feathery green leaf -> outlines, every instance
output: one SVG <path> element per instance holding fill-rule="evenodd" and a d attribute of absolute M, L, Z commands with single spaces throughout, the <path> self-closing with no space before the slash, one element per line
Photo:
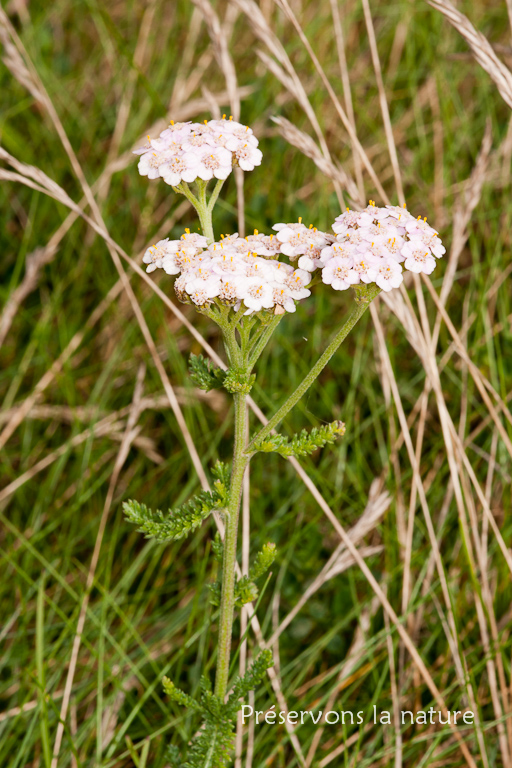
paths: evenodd
<path fill-rule="evenodd" d="M 172 767 L 181 768 L 227 768 L 231 763 L 231 754 L 238 711 L 242 704 L 241 700 L 262 680 L 267 669 L 273 665 L 271 650 L 264 650 L 258 656 L 243 677 L 236 677 L 230 697 L 225 703 L 211 692 L 210 680 L 201 677 L 201 692 L 198 702 L 179 689 L 167 678 L 163 679 L 164 691 L 175 701 L 188 708 L 202 713 L 203 724 L 192 740 L 190 748 L 184 762 L 176 749 L 167 749 Z"/>
<path fill-rule="evenodd" d="M 138 526 L 138 530 L 145 534 L 147 538 L 154 538 L 161 543 L 182 538 L 200 526 L 213 510 L 223 508 L 227 503 L 229 480 L 229 470 L 223 463 L 217 462 L 213 470 L 213 474 L 216 478 L 212 492 L 202 491 L 185 504 L 165 514 L 159 510 L 153 511 L 144 504 L 131 500 L 124 502 L 123 509 L 128 521 Z"/>
<path fill-rule="evenodd" d="M 189 369 L 191 378 L 195 385 L 202 390 L 209 391 L 213 389 L 219 389 L 223 387 L 226 372 L 219 368 L 213 365 L 213 363 L 202 355 L 197 355 L 191 354 L 189 360 Z"/>
<path fill-rule="evenodd" d="M 309 432 L 305 429 L 291 439 L 279 434 L 268 436 L 254 445 L 254 450 L 262 452 L 276 452 L 285 457 L 294 456 L 304 456 L 312 453 L 319 448 L 321 448 L 328 443 L 334 443 L 337 438 L 345 434 L 345 425 L 340 421 L 335 421 L 331 423 L 320 427 L 315 427 Z"/>

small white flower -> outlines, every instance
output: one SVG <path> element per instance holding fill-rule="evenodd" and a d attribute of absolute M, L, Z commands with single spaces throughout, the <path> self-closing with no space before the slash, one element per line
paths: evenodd
<path fill-rule="evenodd" d="M 183 181 L 189 183 L 193 181 L 197 178 L 197 174 L 196 170 L 199 163 L 197 156 L 193 153 L 189 152 L 174 156 L 159 168 L 160 174 L 164 181 L 171 186 L 176 186 Z"/>
<path fill-rule="evenodd" d="M 176 153 L 170 150 L 162 151 L 164 152 L 151 150 L 141 155 L 138 165 L 139 173 L 144 176 L 144 175 L 151 179 L 155 179 L 161 176 L 160 169 L 165 165 L 172 162 L 176 156 Z"/>
<path fill-rule="evenodd" d="M 213 132 L 206 126 L 201 126 L 198 130 L 194 130 L 185 140 L 181 142 L 181 147 L 183 151 L 190 151 L 200 154 L 210 148 L 216 148 L 217 146 Z"/>
<path fill-rule="evenodd" d="M 389 260 L 384 260 L 376 270 L 375 282 L 379 288 L 386 292 L 390 291 L 393 288 L 398 288 L 403 281 L 402 268 L 394 259 L 387 259 Z"/>
<path fill-rule="evenodd" d="M 338 242 L 337 242 L 332 245 L 328 245 L 321 250 L 320 260 L 321 264 L 326 264 L 331 259 L 335 257 L 351 260 L 355 248 L 347 247 Z"/>
<path fill-rule="evenodd" d="M 423 220 L 420 216 L 416 219 L 411 217 L 405 224 L 406 230 L 409 236 L 419 235 L 420 236 L 432 237 L 438 235 L 437 231 L 430 226 L 426 221 L 426 216 Z"/>
<path fill-rule="evenodd" d="M 263 258 L 253 254 L 250 258 L 244 258 L 244 262 L 246 266 L 246 275 L 254 277 L 259 277 L 263 279 L 271 280 L 274 272 L 273 264 L 274 263 Z"/>
<path fill-rule="evenodd" d="M 277 238 L 281 244 L 281 252 L 289 257 L 293 262 L 298 256 L 305 255 L 314 262 L 320 259 L 321 249 L 327 245 L 329 241 L 328 236 L 324 233 L 312 227 L 308 228 L 300 222 L 286 225 L 278 224 L 273 227 L 277 232 Z"/>
<path fill-rule="evenodd" d="M 212 270 L 215 274 L 222 275 L 230 274 L 233 275 L 241 275 L 246 273 L 246 265 L 240 256 L 240 255 L 235 252 L 226 251 L 212 257 Z"/>
<path fill-rule="evenodd" d="M 184 249 L 177 253 L 174 258 L 174 263 L 179 267 L 182 272 L 187 272 L 195 270 L 199 268 L 206 268 L 211 261 L 207 252 L 201 252 L 191 253 Z M 164 263 L 164 269 L 165 267 L 165 261 Z"/>
<path fill-rule="evenodd" d="M 389 238 L 385 244 L 385 246 L 390 255 L 398 262 L 400 263 L 404 261 L 403 249 L 405 242 L 404 238 L 397 234 L 394 236 Z"/>
<path fill-rule="evenodd" d="M 192 247 L 196 249 L 205 249 L 208 245 L 208 241 L 206 237 L 197 233 L 192 233 L 187 229 L 181 237 L 181 247 L 184 248 Z"/>
<path fill-rule="evenodd" d="M 383 243 L 387 241 L 394 233 L 393 229 L 387 226 L 385 222 L 378 221 L 377 223 L 373 223 L 362 225 L 357 229 L 358 233 L 365 241 Z"/>
<path fill-rule="evenodd" d="M 347 259 L 339 257 L 333 257 L 327 263 L 322 272 L 322 281 L 326 284 L 331 285 L 336 290 L 346 290 L 352 285 L 358 284 L 360 280 L 358 272 L 352 268 L 352 264 Z"/>
<path fill-rule="evenodd" d="M 230 152 L 222 147 L 207 146 L 198 157 L 199 161 L 196 170 L 197 176 L 205 181 L 215 178 L 222 180 L 226 179 L 231 172 L 232 168 L 232 156 Z"/>
<path fill-rule="evenodd" d="M 408 270 L 415 273 L 423 273 L 429 275 L 432 273 L 436 265 L 436 261 L 428 249 L 421 243 L 411 242 L 405 244 L 402 250 L 405 260 L 404 267 Z"/>
<path fill-rule="evenodd" d="M 421 232 L 417 231 L 409 235 L 409 243 L 417 247 L 425 247 L 437 258 L 441 258 L 446 252 L 446 250 L 437 234 L 433 229 L 434 234 L 427 232 Z"/>
<path fill-rule="evenodd" d="M 307 271 L 300 268 L 297 269 L 287 278 L 286 283 L 292 291 L 299 291 L 304 290 L 306 285 L 308 285 L 311 281 L 311 274 Z"/>
<path fill-rule="evenodd" d="M 294 299 L 287 289 L 281 285 L 274 287 L 272 296 L 274 305 L 277 307 L 282 307 L 286 311 L 292 313 L 296 312 L 296 307 Z M 306 298 L 301 296 L 296 298 Z M 308 296 L 310 293 L 308 290 L 307 292 Z M 275 313 L 279 315 L 279 312 Z"/>
<path fill-rule="evenodd" d="M 250 143 L 240 144 L 234 153 L 234 156 L 239 167 L 245 171 L 250 171 L 254 170 L 254 167 L 260 165 L 262 160 L 262 152 Z"/>
<path fill-rule="evenodd" d="M 256 278 L 249 278 L 246 282 L 241 292 L 241 297 L 245 305 L 249 311 L 245 314 L 249 314 L 253 311 L 259 311 L 264 308 L 268 309 L 273 306 L 272 287 L 267 281 Z"/>
<path fill-rule="evenodd" d="M 160 138 L 170 143 L 174 143 L 179 144 L 186 140 L 189 137 L 193 130 L 193 125 L 190 121 L 186 122 L 181 122 L 175 123 L 174 121 L 170 121 L 169 127 L 160 134 Z"/>
<path fill-rule="evenodd" d="M 199 287 L 191 293 L 187 292 L 191 299 L 193 303 L 198 306 L 203 307 L 211 304 L 211 299 L 208 294 L 204 287 Z"/>
<path fill-rule="evenodd" d="M 174 281 L 174 288 L 177 299 L 185 303 L 189 303 L 188 295 L 185 290 L 185 286 L 187 281 L 186 275 L 181 275 Z"/>
<path fill-rule="evenodd" d="M 268 263 L 271 265 L 271 271 L 269 272 L 270 278 L 274 283 L 281 284 L 286 282 L 294 272 L 293 266 L 284 262 L 280 262 L 275 260 L 273 260 Z"/>
<path fill-rule="evenodd" d="M 218 295 L 221 303 L 231 306 L 233 306 L 240 300 L 240 290 L 239 286 L 241 281 L 237 276 L 226 276 L 221 278 Z"/>
<path fill-rule="evenodd" d="M 371 201 L 367 207 L 361 211 L 358 225 L 361 227 L 367 226 L 373 223 L 386 220 L 390 215 L 389 211 L 385 208 L 378 207 Z"/>
<path fill-rule="evenodd" d="M 355 272 L 356 272 L 363 283 L 368 284 L 376 281 L 376 276 L 379 265 L 383 261 L 379 258 L 376 258 L 370 254 L 369 254 L 354 257 L 353 268 Z"/>
<path fill-rule="evenodd" d="M 221 281 L 220 277 L 199 269 L 194 272 L 192 278 L 187 282 L 185 287 L 187 292 L 191 297 L 198 292 L 203 292 L 209 300 L 218 296 Z"/>
<path fill-rule="evenodd" d="M 344 249 L 350 253 L 352 253 L 354 247 L 364 243 L 368 243 L 367 239 L 364 235 L 364 229 L 349 229 L 346 233 L 337 235 L 336 242 L 341 245 Z"/>
<path fill-rule="evenodd" d="M 168 237 L 149 247 L 146 251 L 142 259 L 144 263 L 149 265 L 146 271 L 149 273 L 153 271 L 157 268 L 161 268 L 164 261 L 175 254 L 177 250 L 177 245 L 180 241 L 170 241 Z M 177 269 L 171 274 L 176 274 L 181 270 Z"/>
<path fill-rule="evenodd" d="M 150 136 L 148 135 L 144 146 L 134 150 L 132 150 L 132 153 L 136 155 L 141 155 L 147 152 L 152 149 L 154 149 Z"/>
<path fill-rule="evenodd" d="M 358 225 L 360 217 L 360 213 L 356 211 L 352 211 L 348 209 L 335 219 L 335 221 L 332 226 L 333 231 L 338 234 L 344 234 L 348 227 L 354 227 Z"/>

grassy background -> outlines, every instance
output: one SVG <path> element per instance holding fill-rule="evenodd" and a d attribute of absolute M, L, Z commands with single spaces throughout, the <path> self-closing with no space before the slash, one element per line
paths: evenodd
<path fill-rule="evenodd" d="M 208 602 L 213 522 L 182 543 L 164 547 L 147 542 L 122 519 L 121 501 L 131 496 L 161 509 L 182 502 L 199 488 L 197 475 L 126 293 L 121 290 L 91 328 L 87 321 L 119 278 L 104 240 L 80 219 L 71 225 L 17 308 L 0 351 L 1 427 L 17 413 L 76 334 L 83 331 L 81 342 L 64 360 L 2 449 L 0 610 L 2 621 L 0 764 L 15 768 L 49 765 L 101 516 L 106 524 L 84 622 L 58 766 L 136 766 L 143 739 L 151 739 L 148 766 L 165 766 L 165 745 L 190 739 L 197 724 L 167 702 L 160 689 L 162 673 L 193 694 L 202 672 L 213 674 L 216 615 Z M 21 0 L 6 7 L 60 118 L 88 182 L 107 181 L 96 196 L 110 235 L 134 258 L 159 235 L 179 237 L 185 226 L 197 226 L 189 209 L 172 216 L 179 203 L 164 184 L 141 179 L 129 151 L 156 120 L 176 116 L 209 119 L 213 100 L 229 112 L 225 81 L 201 15 L 190 3 L 57 1 L 51 4 Z M 430 217 L 450 249 L 454 222 L 489 120 L 493 146 L 479 203 L 472 215 L 446 308 L 472 359 L 504 399 L 511 388 L 510 187 L 509 111 L 487 74 L 480 69 L 457 32 L 424 2 L 373 0 L 372 12 L 409 210 Z M 286 423 L 287 430 L 343 418 L 348 434 L 339 444 L 301 462 L 346 529 L 355 523 L 365 509 L 372 480 L 378 477 L 393 499 L 382 521 L 364 543 L 383 548 L 367 562 L 400 615 L 405 551 L 397 531 L 409 508 L 413 473 L 401 431 L 372 320 L 368 314 Z M 398 684 L 402 709 L 431 707 L 432 697 L 389 627 L 364 575 L 354 566 L 322 585 L 279 638 L 279 673 L 286 702 L 294 711 L 324 706 L 332 693 L 340 710 L 393 709 L 393 686 Z M 491 599 L 484 595 L 484 627 L 497 629 L 497 644 L 486 654 L 475 596 L 483 574 L 471 564 L 451 486 L 447 449 L 433 395 L 429 397 L 419 464 L 436 530 L 456 624 L 458 647 L 478 704 L 482 730 L 480 748 L 473 729 L 460 730 L 477 765 L 506 766 L 498 737 L 491 667 L 500 660 L 510 687 L 511 576 L 492 531 L 487 537 L 482 506 L 463 468 L 458 470 L 471 529 L 485 552 Z M 242 120 L 255 128 L 265 157 L 261 167 L 245 175 L 246 225 L 266 232 L 275 221 L 303 220 L 327 229 L 340 208 L 332 183 L 280 135 L 270 118 L 279 114 L 314 136 L 301 107 L 255 54 L 262 47 L 249 20 L 224 2 L 212 5 L 229 26 L 226 37 L 243 93 Z M 251 552 L 268 540 L 276 542 L 280 555 L 257 611 L 266 639 L 316 576 L 339 542 L 336 533 L 291 467 L 276 456 L 254 459 L 251 472 Z M 201 347 L 139 276 L 128 274 L 206 472 L 216 458 L 229 457 L 232 426 L 229 399 L 221 395 L 200 399 L 187 378 L 187 356 Z M 441 372 L 442 393 L 506 543 L 512 542 L 510 456 L 468 369 L 452 352 Z M 285 319 L 260 364 L 254 398 L 269 416 L 300 380 L 347 310 L 349 297 L 321 290 L 293 316 Z M 412 592 L 408 625 L 416 645 L 451 710 L 468 704 L 456 677 L 446 630 L 446 606 L 437 572 L 430 567 L 432 549 L 421 508 L 413 501 L 416 511 L 411 564 Z M 350 744 L 330 765 L 465 765 L 452 733 L 442 728 L 347 728 L 326 727 L 313 763 L 321 766 L 347 738 Z M 19 160 L 41 169 L 78 203 L 84 196 L 47 111 L 3 64 L 0 68 L 0 145 Z M 70 213 L 63 204 L 11 180 L 0 185 L 1 301 L 4 317 L 33 257 L 43 250 Z M 396 197 L 361 3 L 340 0 L 358 136 L 393 203 Z M 284 45 L 310 99 L 333 157 L 353 174 L 353 157 L 346 133 L 298 36 L 274 3 L 261 1 L 262 11 Z M 415 447 L 419 436 L 415 406 L 425 387 L 425 369 L 398 320 L 381 301 L 377 308 Z M 337 95 L 343 96 L 329 2 L 295 1 L 293 5 Z M 506 4 L 459 3 L 508 64 L 512 57 Z M 284 728 L 264 726 L 255 729 L 252 766 L 301 765 Z M 138 375 L 144 375 L 140 432 L 112 483 Z M 216 234 L 237 229 L 236 188 L 231 178 L 217 210 Z M 187 306 L 182 311 L 214 348 L 220 351 L 217 329 Z M 306 756 L 317 729 L 309 723 L 295 732 Z M 443 323 L 434 357 L 439 365 L 452 340 Z M 257 693 L 258 710 L 277 702 L 269 683 Z M 338 678 L 354 641 L 360 655 L 350 671 Z M 436 306 L 421 288 L 431 328 L 436 318 Z M 109 415 L 113 418 L 101 437 L 87 430 Z M 154 272 L 155 281 L 173 298 L 170 278 Z M 439 293 L 446 269 L 446 259 L 432 277 Z M 381 202 L 365 174 L 365 195 Z M 420 312 L 416 293 L 409 287 L 414 312 Z M 511 706 L 498 682 L 502 708 Z M 112 504 L 104 507 L 110 483 Z"/>

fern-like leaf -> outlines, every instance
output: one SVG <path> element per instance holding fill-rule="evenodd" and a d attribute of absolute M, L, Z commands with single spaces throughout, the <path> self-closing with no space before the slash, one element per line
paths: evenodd
<path fill-rule="evenodd" d="M 265 674 L 266 670 L 273 666 L 273 657 L 270 649 L 266 649 L 260 652 L 243 677 L 237 677 L 227 702 L 226 706 L 231 716 L 236 720 L 237 713 L 241 706 L 241 701 L 250 691 L 255 689 L 262 680 Z"/>
<path fill-rule="evenodd" d="M 277 553 L 275 544 L 271 543 L 266 543 L 257 555 L 253 564 L 250 569 L 248 576 L 243 576 L 235 583 L 235 606 L 239 608 L 250 602 L 254 602 L 258 599 L 259 591 L 255 582 L 263 576 L 271 566 L 275 559 Z M 219 606 L 221 601 L 221 587 L 219 581 L 209 585 L 210 595 L 210 603 L 215 606 Z M 215 559 L 222 563 L 222 553 L 222 543 L 218 533 L 213 546 Z"/>
<path fill-rule="evenodd" d="M 138 530 L 145 534 L 147 538 L 153 538 L 162 543 L 174 540 L 179 540 L 200 526 L 213 510 L 223 508 L 227 503 L 229 483 L 229 471 L 223 463 L 217 462 L 213 471 L 216 478 L 212 492 L 202 491 L 187 503 L 165 514 L 159 510 L 153 511 L 143 504 L 133 500 L 126 501 L 123 505 L 123 509 L 128 521 L 138 526 Z"/>
<path fill-rule="evenodd" d="M 215 366 L 207 359 L 200 355 L 191 354 L 189 360 L 189 368 L 191 379 L 197 387 L 205 391 L 209 391 L 213 389 L 221 389 L 224 384 L 224 380 L 226 376 L 226 372 Z"/>
<path fill-rule="evenodd" d="M 224 546 L 219 532 L 217 530 L 214 540 L 212 544 L 212 550 L 215 561 L 220 565 L 222 565 L 223 557 Z"/>
<path fill-rule="evenodd" d="M 194 711 L 201 711 L 202 708 L 199 702 L 175 686 L 175 685 L 168 677 L 164 676 L 162 682 L 164 691 L 171 699 L 173 701 L 185 707 Z"/>
<path fill-rule="evenodd" d="M 336 421 L 320 427 L 315 427 L 310 431 L 304 430 L 290 439 L 280 434 L 270 435 L 262 440 L 255 443 L 253 450 L 263 452 L 275 452 L 285 457 L 295 456 L 298 457 L 307 455 L 312 453 L 319 448 L 323 447 L 328 443 L 334 443 L 336 439 L 345 434 L 345 425 L 340 421 Z"/>
<path fill-rule="evenodd" d="M 232 394 L 239 393 L 243 393 L 248 394 L 251 390 L 256 378 L 255 374 L 250 374 L 245 371 L 234 368 L 231 368 L 227 370 L 223 383 L 224 388 Z"/>
<path fill-rule="evenodd" d="M 201 678 L 201 694 L 198 702 L 175 686 L 168 678 L 164 678 L 164 690 L 174 700 L 188 708 L 202 713 L 203 724 L 193 738 L 185 760 L 182 760 L 176 748 L 169 748 L 168 752 L 172 767 L 181 768 L 228 768 L 231 764 L 231 754 L 238 711 L 242 705 L 241 699 L 261 681 L 266 671 L 273 663 L 271 650 L 266 650 L 260 653 L 245 675 L 236 679 L 231 693 L 226 703 L 212 693 L 208 678 Z"/>
<path fill-rule="evenodd" d="M 253 581 L 255 581 L 262 577 L 269 569 L 272 565 L 277 555 L 276 544 L 269 542 L 264 544 L 262 550 L 257 554 L 254 562 L 250 569 L 249 578 Z"/>
<path fill-rule="evenodd" d="M 146 535 L 146 538 L 153 538 L 162 543 L 183 538 L 202 524 L 216 506 L 215 500 L 210 492 L 202 492 L 189 502 L 174 510 L 169 510 L 167 516 L 159 510 L 153 511 L 145 505 L 133 500 L 123 503 L 123 509 L 127 519 L 132 523 L 138 526 L 138 530 Z"/>

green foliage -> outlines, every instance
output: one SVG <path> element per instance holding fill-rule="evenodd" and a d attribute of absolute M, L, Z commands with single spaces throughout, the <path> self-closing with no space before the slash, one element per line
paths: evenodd
<path fill-rule="evenodd" d="M 223 384 L 224 388 L 232 394 L 238 393 L 247 394 L 251 391 L 253 385 L 256 377 L 255 374 L 249 374 L 244 371 L 242 371 L 232 368 L 227 371 Z"/>
<path fill-rule="evenodd" d="M 222 501 L 223 504 L 227 503 L 230 479 L 230 468 L 228 464 L 217 460 L 212 470 L 212 473 L 215 478 L 213 485 L 214 485 L 214 490 Z"/>
<path fill-rule="evenodd" d="M 164 676 L 162 680 L 164 692 L 175 702 L 189 709 L 200 711 L 201 707 L 197 701 L 177 687 L 175 685 L 168 677 Z"/>
<path fill-rule="evenodd" d="M 215 561 L 222 566 L 222 562 L 224 546 L 219 531 L 216 532 L 214 540 L 212 544 L 212 549 Z"/>
<path fill-rule="evenodd" d="M 234 710 L 235 715 L 240 707 L 239 700 L 243 698 L 260 683 L 267 669 L 273 666 L 273 659 L 271 649 L 264 649 L 257 657 L 246 673 L 243 677 L 237 677 L 233 686 L 228 702 Z"/>
<path fill-rule="evenodd" d="M 253 581 L 255 581 L 265 574 L 273 564 L 277 555 L 276 545 L 272 542 L 268 542 L 263 545 L 262 550 L 257 554 L 249 573 L 249 578 Z"/>
<path fill-rule="evenodd" d="M 235 606 L 240 607 L 243 605 L 257 600 L 259 593 L 257 585 L 247 576 L 242 576 L 235 585 Z"/>
<path fill-rule="evenodd" d="M 226 372 L 220 368 L 213 365 L 213 363 L 202 355 L 191 354 L 189 358 L 189 369 L 191 378 L 195 385 L 202 390 L 209 391 L 213 389 L 222 389 L 226 376 Z"/>
<path fill-rule="evenodd" d="M 260 552 L 257 554 L 248 576 L 242 576 L 237 582 L 235 586 L 235 606 L 239 608 L 244 605 L 250 602 L 254 602 L 258 599 L 259 591 L 255 582 L 266 573 L 273 563 L 276 557 L 277 553 L 275 544 L 270 542 L 265 544 Z M 221 586 L 218 581 L 213 584 L 209 585 L 210 594 L 210 601 L 212 605 L 219 606 L 221 598 Z M 215 552 L 215 547 L 222 546 L 219 535 L 218 543 L 214 543 L 214 554 Z"/>
<path fill-rule="evenodd" d="M 127 520 L 138 526 L 139 531 L 146 534 L 146 538 L 153 538 L 162 543 L 183 538 L 201 525 L 213 510 L 223 508 L 227 501 L 229 474 L 227 467 L 218 461 L 213 471 L 217 478 L 212 492 L 202 491 L 185 504 L 165 514 L 159 510 L 154 511 L 148 508 L 145 504 L 132 500 L 123 503 L 123 507 Z"/>
<path fill-rule="evenodd" d="M 238 710 L 241 706 L 241 700 L 260 683 L 267 669 L 273 665 L 272 653 L 268 649 L 261 652 L 243 677 L 236 678 L 230 695 L 225 703 L 211 692 L 209 680 L 201 677 L 201 694 L 197 701 L 180 690 L 165 676 L 163 680 L 164 691 L 177 703 L 195 712 L 200 712 L 203 720 L 202 726 L 197 729 L 184 762 L 176 749 L 168 752 L 172 768 L 227 768 L 230 764 L 230 758 Z"/>
<path fill-rule="evenodd" d="M 178 747 L 174 745 L 168 745 L 166 752 L 166 761 L 170 768 L 183 768 L 183 764 Z"/>
<path fill-rule="evenodd" d="M 255 451 L 266 452 L 276 452 L 285 457 L 294 456 L 305 456 L 326 445 L 334 443 L 337 438 L 344 435 L 345 431 L 345 425 L 340 421 L 336 421 L 320 427 L 315 427 L 309 432 L 305 429 L 290 439 L 280 434 L 270 435 L 260 441 L 255 443 L 254 447 Z"/>

